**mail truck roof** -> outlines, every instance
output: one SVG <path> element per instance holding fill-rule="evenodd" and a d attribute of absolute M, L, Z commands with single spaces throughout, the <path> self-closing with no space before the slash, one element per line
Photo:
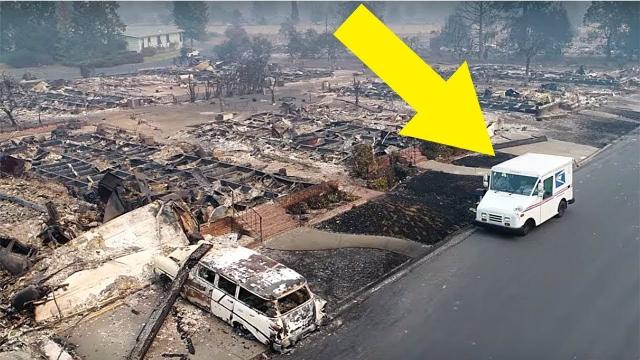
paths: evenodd
<path fill-rule="evenodd" d="M 572 164 L 573 158 L 569 157 L 532 153 L 527 153 L 506 161 L 497 165 L 492 168 L 492 171 L 511 173 L 515 174 L 539 177 L 543 176 L 553 170 L 562 167 Z"/>

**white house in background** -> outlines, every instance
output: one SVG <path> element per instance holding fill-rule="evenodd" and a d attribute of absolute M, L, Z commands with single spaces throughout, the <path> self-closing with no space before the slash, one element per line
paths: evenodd
<path fill-rule="evenodd" d="M 183 31 L 174 26 L 133 25 L 132 25 L 128 25 L 124 33 L 124 39 L 127 45 L 127 50 L 132 51 L 140 52 L 147 47 L 160 49 L 178 49 L 182 47 L 183 43 Z"/>

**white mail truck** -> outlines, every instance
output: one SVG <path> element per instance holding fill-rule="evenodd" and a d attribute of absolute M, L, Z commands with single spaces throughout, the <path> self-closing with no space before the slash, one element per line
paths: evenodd
<path fill-rule="evenodd" d="M 476 211 L 476 224 L 487 227 L 512 230 L 524 236 L 533 228 L 554 217 L 563 217 L 568 205 L 574 203 L 573 182 L 573 158 L 567 157 L 531 153 L 527 153 L 494 166 L 484 180 L 485 193 L 478 204 Z"/>

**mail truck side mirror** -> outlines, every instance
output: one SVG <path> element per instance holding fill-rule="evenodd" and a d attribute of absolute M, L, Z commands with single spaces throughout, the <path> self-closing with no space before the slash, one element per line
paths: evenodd
<path fill-rule="evenodd" d="M 483 177 L 483 186 L 484 188 L 488 188 L 489 186 L 489 176 L 488 174 L 484 174 Z"/>

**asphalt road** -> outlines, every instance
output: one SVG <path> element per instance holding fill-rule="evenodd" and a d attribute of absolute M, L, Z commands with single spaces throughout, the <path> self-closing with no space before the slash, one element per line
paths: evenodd
<path fill-rule="evenodd" d="M 640 141 L 637 134 L 624 139 L 601 154 L 575 174 L 576 201 L 562 219 L 552 219 L 523 238 L 497 235 L 487 231 L 478 231 L 462 242 L 414 268 L 398 280 L 383 287 L 337 320 L 343 324 L 330 333 L 313 336 L 286 359 L 607 359 L 640 359 Z"/>

